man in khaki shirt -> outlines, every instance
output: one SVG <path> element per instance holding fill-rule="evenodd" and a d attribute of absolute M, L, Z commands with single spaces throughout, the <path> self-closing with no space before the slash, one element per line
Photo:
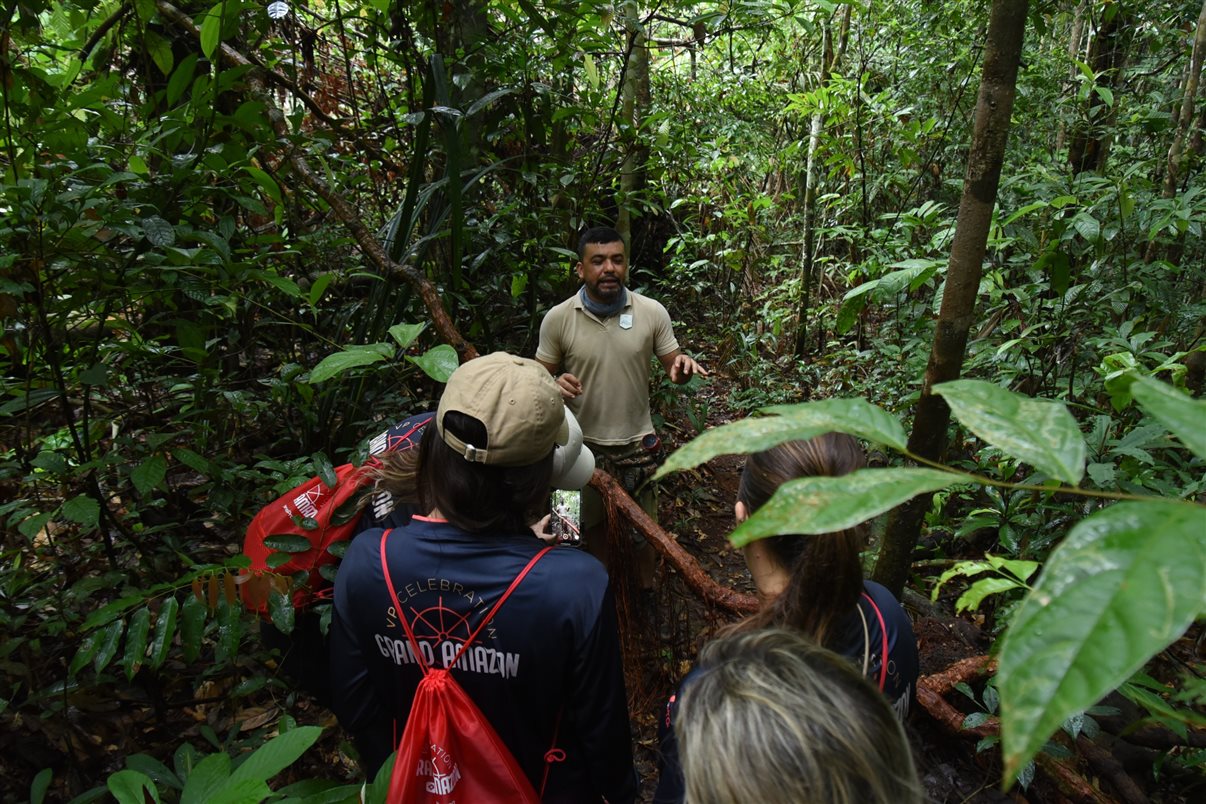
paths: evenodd
<path fill-rule="evenodd" d="M 625 244 L 617 231 L 607 226 L 588 229 L 580 239 L 576 271 L 583 284 L 578 293 L 551 309 L 542 322 L 536 358 L 553 374 L 566 402 L 577 418 L 586 442 L 603 463 L 640 462 L 647 435 L 656 443 L 649 407 L 650 358 L 655 355 L 673 383 L 683 384 L 696 374 L 707 377 L 707 371 L 679 348 L 667 311 L 659 302 L 626 289 L 628 266 Z M 587 547 L 606 563 L 603 506 L 596 492 L 588 486 L 583 492 L 582 527 Z M 652 549 L 642 539 L 636 552 L 641 587 L 652 589 L 655 559 Z M 657 504 L 653 484 L 646 484 L 637 498 L 643 509 L 656 520 Z"/>

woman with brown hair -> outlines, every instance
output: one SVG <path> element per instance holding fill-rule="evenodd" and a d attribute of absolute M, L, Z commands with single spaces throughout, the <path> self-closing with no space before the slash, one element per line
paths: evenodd
<path fill-rule="evenodd" d="M 900 719 L 906 716 L 913 697 L 918 668 L 916 641 L 907 615 L 887 589 L 863 578 L 861 556 L 867 536 L 862 526 L 823 535 L 782 535 L 754 541 L 742 549 L 762 605 L 757 613 L 724 629 L 722 636 L 769 627 L 789 628 L 800 632 L 821 646 L 847 658 L 881 690 Z M 748 456 L 738 490 L 734 516 L 739 524 L 764 505 L 781 485 L 796 478 L 845 475 L 866 466 L 862 448 L 851 435 L 828 433 L 806 440 L 790 441 Z M 677 707 L 677 694 L 671 697 L 659 726 L 661 734 L 661 771 L 654 802 L 683 801 L 683 783 L 673 725 Z M 698 669 L 684 678 L 679 691 L 689 686 Z"/>

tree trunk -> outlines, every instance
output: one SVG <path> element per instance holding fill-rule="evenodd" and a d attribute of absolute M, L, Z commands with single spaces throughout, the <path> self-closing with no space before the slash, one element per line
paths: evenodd
<path fill-rule="evenodd" d="M 1097 172 L 1104 168 L 1109 148 L 1109 132 L 1112 125 L 1115 105 L 1111 104 L 1107 107 L 1101 93 L 1094 91 L 1089 97 L 1086 118 L 1072 131 L 1068 160 L 1074 174 L 1089 171 Z M 1087 59 L 1096 76 L 1097 85 L 1112 93 L 1117 85 L 1117 79 L 1125 60 L 1125 48 L 1121 39 L 1126 30 L 1123 10 L 1117 6 L 1107 6 L 1104 13 L 1106 18 L 1097 26 Z"/>
<path fill-rule="evenodd" d="M 1161 196 L 1168 199 L 1174 198 L 1184 164 L 1186 139 L 1195 116 L 1196 99 L 1206 45 L 1206 2 L 1204 2 L 1199 17 L 1191 52 L 1190 64 L 1185 84 L 1173 142 L 1168 152 L 1166 173 Z"/>
<path fill-rule="evenodd" d="M 801 296 L 797 318 L 797 331 L 794 351 L 797 357 L 804 357 L 807 348 L 808 334 L 808 312 L 812 303 L 813 289 L 819 284 L 814 262 L 816 246 L 816 218 L 815 201 L 817 194 L 816 160 L 821 133 L 824 125 L 824 114 L 817 110 L 811 117 L 805 170 L 803 178 L 803 198 L 804 214 L 801 259 Z M 850 5 L 843 8 L 842 32 L 837 49 L 833 45 L 831 18 L 827 18 L 823 24 L 823 43 L 821 48 L 818 87 L 823 87 L 828 83 L 831 72 L 841 59 L 848 38 Z"/>
<path fill-rule="evenodd" d="M 649 53 L 647 36 L 635 5 L 626 5 L 626 25 L 632 38 L 622 92 L 621 131 L 625 154 L 620 175 L 620 201 L 618 206 L 617 229 L 629 245 L 629 254 L 633 253 L 636 246 L 632 241 L 631 195 L 644 187 L 649 149 L 643 145 L 639 130 L 640 123 L 647 114 L 650 101 Z"/>
<path fill-rule="evenodd" d="M 945 450 L 950 411 L 944 401 L 930 391 L 935 384 L 959 378 L 974 312 L 991 218 L 995 203 L 1008 135 L 1029 0 L 994 0 L 992 5 L 970 151 L 938 320 L 908 447 L 913 454 L 936 461 Z M 920 495 L 891 513 L 873 577 L 899 597 L 910 572 L 912 552 L 919 535 L 922 518 L 930 506 L 933 494 Z"/>
<path fill-rule="evenodd" d="M 1067 46 L 1068 68 L 1068 76 L 1066 94 L 1075 97 L 1075 83 L 1078 72 L 1075 62 L 1080 58 L 1087 0 L 1081 0 L 1076 7 L 1070 28 Z M 1061 118 L 1054 149 L 1055 155 L 1062 152 L 1066 142 L 1067 133 L 1066 122 Z"/>

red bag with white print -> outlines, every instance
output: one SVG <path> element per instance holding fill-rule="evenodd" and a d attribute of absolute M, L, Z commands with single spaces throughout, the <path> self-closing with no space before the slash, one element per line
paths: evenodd
<path fill-rule="evenodd" d="M 452 804 L 456 802 L 504 802 L 520 804 L 538 804 L 540 797 L 525 774 L 486 718 L 447 669 L 434 668 L 426 663 L 423 653 L 402 608 L 388 571 L 385 548 L 389 530 L 382 535 L 380 550 L 383 572 L 393 603 L 414 655 L 423 671 L 397 751 L 387 797 L 388 804 Z M 449 667 L 453 667 L 536 563 L 553 548 L 545 547 L 530 560 L 460 648 Z M 550 749 L 545 762 L 555 761 L 557 751 Z"/>

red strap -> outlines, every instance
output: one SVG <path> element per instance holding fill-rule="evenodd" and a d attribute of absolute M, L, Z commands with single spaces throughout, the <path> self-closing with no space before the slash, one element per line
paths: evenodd
<path fill-rule="evenodd" d="M 386 558 L 386 539 L 393 529 L 389 529 L 383 532 L 380 543 L 380 555 L 383 573 L 393 603 L 396 615 L 406 633 L 416 660 L 425 675 L 430 669 L 424 662 L 423 655 L 409 623 L 403 613 L 402 607 L 391 579 Z M 465 642 L 460 647 L 448 667 L 455 666 L 465 649 L 473 643 L 481 631 L 494 617 L 499 609 L 538 561 L 554 547 L 548 545 L 531 558 Z"/>
<path fill-rule="evenodd" d="M 882 612 L 871 597 L 864 591 L 862 596 L 871 606 L 876 615 L 881 630 L 882 640 L 882 654 L 881 667 L 878 685 L 881 692 L 885 691 L 886 683 L 886 678 L 889 659 L 889 645 L 887 631 L 885 621 Z"/>

